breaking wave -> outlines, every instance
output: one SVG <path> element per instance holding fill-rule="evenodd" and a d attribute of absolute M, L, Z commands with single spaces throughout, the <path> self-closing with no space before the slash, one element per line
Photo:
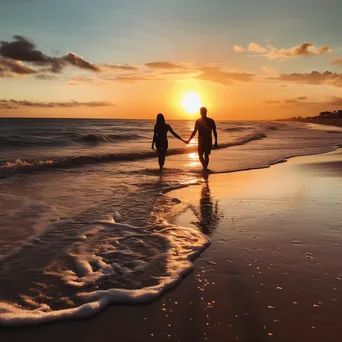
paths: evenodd
<path fill-rule="evenodd" d="M 85 155 L 43 160 L 23 160 L 19 159 L 12 161 L 3 161 L 0 165 L 0 178 L 5 178 L 17 174 L 51 169 L 76 167 L 93 164 L 118 161 L 131 161 L 147 159 L 155 157 L 156 153 L 153 151 L 147 151 L 145 152 L 134 152 L 113 154 L 91 155 Z M 253 141 L 266 138 L 265 133 L 255 133 L 242 137 L 230 142 L 220 143 L 218 149 L 222 149 L 234 146 L 243 145 Z M 197 151 L 197 147 L 191 147 L 187 148 L 170 149 L 167 155 L 172 155 L 185 154 Z"/>

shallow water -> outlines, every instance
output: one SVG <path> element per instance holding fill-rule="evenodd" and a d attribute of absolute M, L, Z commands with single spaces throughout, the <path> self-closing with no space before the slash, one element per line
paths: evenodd
<path fill-rule="evenodd" d="M 166 162 L 166 168 L 162 173 L 158 172 L 156 159 L 150 149 L 153 121 L 116 120 L 1 120 L 1 136 L 3 148 L 1 157 L 0 226 L 0 321 L 5 325 L 33 323 L 67 317 L 89 316 L 110 303 L 135 302 L 147 301 L 157 297 L 170 286 L 176 284 L 192 267 L 191 260 L 208 245 L 209 239 L 204 235 L 212 231 L 208 222 L 194 229 L 177 227 L 166 221 L 164 215 L 165 208 L 178 204 L 177 199 L 167 201 L 161 194 L 173 189 L 204 181 L 196 152 L 195 141 L 189 148 L 171 137 L 169 144 L 171 150 Z M 342 135 L 302 124 L 273 122 L 217 122 L 220 148 L 212 153 L 210 168 L 215 173 L 265 167 L 292 156 L 328 152 L 340 144 Z M 189 136 L 194 122 L 170 122 L 175 131 L 185 138 Z"/>

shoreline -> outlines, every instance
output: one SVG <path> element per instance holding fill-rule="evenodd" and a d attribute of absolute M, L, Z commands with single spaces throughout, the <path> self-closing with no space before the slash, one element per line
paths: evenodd
<path fill-rule="evenodd" d="M 342 192 L 335 174 L 341 175 L 342 152 L 337 149 L 333 152 L 316 155 L 294 157 L 283 163 L 260 169 L 209 175 L 209 195 L 204 183 L 165 193 L 169 197 L 181 198 L 182 203 L 170 213 L 169 220 L 176 225 L 198 227 L 212 226 L 212 231 L 208 232 L 213 244 L 194 262 L 195 268 L 177 287 L 166 293 L 158 300 L 149 304 L 133 306 L 111 306 L 89 319 L 83 320 L 60 321 L 42 325 L 23 328 L 1 328 L 0 335 L 6 341 L 18 341 L 24 339 L 27 333 L 35 334 L 35 340 L 42 341 L 48 338 L 53 341 L 63 339 L 67 341 L 105 341 L 116 338 L 127 341 L 202 341 L 211 340 L 234 341 L 237 337 L 241 341 L 265 341 L 271 338 L 276 341 L 302 341 L 303 336 L 310 337 L 310 341 L 329 341 L 336 342 L 335 337 L 342 332 L 334 318 L 330 313 L 341 300 L 338 290 L 342 286 L 338 282 L 332 286 L 333 280 L 329 279 L 329 287 L 335 297 L 332 304 L 325 301 L 326 293 L 320 290 L 321 300 L 302 306 L 299 298 L 289 303 L 281 295 L 286 292 L 295 295 L 296 290 L 292 283 L 284 277 L 285 263 L 294 272 L 297 263 L 312 276 L 321 277 L 311 264 L 308 270 L 307 261 L 315 260 L 316 256 L 312 251 L 314 243 L 319 244 L 320 240 L 308 241 L 308 229 L 301 228 L 290 240 L 286 220 L 293 224 L 316 225 L 324 211 L 330 209 L 329 220 L 338 221 L 337 208 L 341 208 L 341 203 L 331 206 Z M 290 195 L 286 191 L 298 186 L 298 179 L 303 180 L 301 168 L 305 168 L 305 177 L 311 186 L 324 179 L 330 192 L 304 202 L 306 217 L 314 216 L 307 223 L 299 212 L 304 209 L 296 205 L 303 199 L 303 194 Z M 296 279 L 301 281 L 305 289 L 303 302 L 308 304 L 312 300 L 308 291 L 311 287 L 303 273 L 296 270 Z M 312 323 L 301 317 L 305 313 L 321 324 Z M 324 252 L 331 258 L 331 251 L 322 251 L 320 263 L 326 262 Z M 295 218 L 290 218 L 284 209 L 285 203 Z M 289 324 L 294 325 L 299 333 L 288 331 Z M 322 308 L 329 311 L 328 319 L 321 315 Z M 277 229 L 282 235 L 274 235 L 273 224 L 278 225 Z M 278 265 L 282 271 L 270 272 L 274 265 Z M 289 238 L 290 246 L 283 243 L 282 236 Z M 261 273 L 265 272 L 262 289 L 260 285 Z M 295 255 L 287 255 L 281 249 L 290 250 Z M 304 262 L 298 252 L 303 247 Z M 335 227 L 334 240 L 340 236 Z M 265 258 L 259 255 L 268 250 Z M 266 203 L 271 206 L 271 214 L 267 208 Z M 200 218 L 192 216 L 196 211 Z M 283 183 L 290 182 L 285 189 Z M 336 261 L 338 251 L 334 249 Z M 128 332 L 127 325 L 133 327 Z M 332 243 L 330 235 L 327 241 Z"/>
<path fill-rule="evenodd" d="M 317 118 L 319 119 L 292 119 L 294 120 L 288 119 L 282 119 L 278 121 L 288 122 L 292 122 L 309 123 L 323 125 L 338 127 L 342 127 L 342 119 L 321 119 Z"/>

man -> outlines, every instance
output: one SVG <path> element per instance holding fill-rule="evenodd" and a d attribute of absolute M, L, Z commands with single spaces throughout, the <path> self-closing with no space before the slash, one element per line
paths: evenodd
<path fill-rule="evenodd" d="M 199 158 L 204 170 L 208 169 L 209 160 L 209 156 L 211 152 L 212 146 L 212 132 L 214 133 L 215 141 L 215 147 L 216 149 L 218 144 L 217 139 L 217 134 L 215 121 L 212 119 L 207 117 L 207 108 L 203 107 L 200 110 L 201 118 L 196 121 L 194 130 L 191 135 L 188 143 L 191 141 L 198 131 L 199 132 L 198 145 L 198 150 Z"/>

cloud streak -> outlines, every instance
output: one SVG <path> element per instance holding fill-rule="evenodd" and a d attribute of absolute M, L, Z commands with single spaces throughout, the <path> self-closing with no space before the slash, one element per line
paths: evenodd
<path fill-rule="evenodd" d="M 126 64 L 112 64 L 102 63 L 102 67 L 103 66 L 110 69 L 114 70 L 123 71 L 139 71 L 139 68 L 135 66 Z"/>
<path fill-rule="evenodd" d="M 31 107 L 32 108 L 64 108 L 87 107 L 100 107 L 115 106 L 112 103 L 105 101 L 78 102 L 77 101 L 59 102 L 36 102 L 32 101 L 20 100 L 21 101 L 10 99 L 12 100 L 0 100 L 0 109 L 15 109 Z"/>
<path fill-rule="evenodd" d="M 221 84 L 226 85 L 228 85 L 237 82 L 250 82 L 254 79 L 254 74 L 239 72 L 229 72 L 225 71 L 218 67 L 203 67 L 200 69 L 201 73 L 196 78 L 203 80 Z"/>
<path fill-rule="evenodd" d="M 13 77 L 19 75 L 24 75 L 35 74 L 36 72 L 35 70 L 23 64 L 22 62 L 13 60 L 12 59 L 4 58 L 0 57 L 0 77 Z"/>
<path fill-rule="evenodd" d="M 337 87 L 342 87 L 342 73 L 335 73 L 328 71 L 321 73 L 317 71 L 313 71 L 310 73 L 302 73 L 280 74 L 275 77 L 267 78 L 271 80 L 286 82 L 291 82 L 300 84 L 317 85 L 327 85 Z"/>
<path fill-rule="evenodd" d="M 182 65 L 169 62 L 149 62 L 151 63 L 147 63 L 144 65 L 148 68 L 156 70 L 169 70 L 182 69 L 186 69 L 186 67 L 182 66 Z"/>
<path fill-rule="evenodd" d="M 233 45 L 233 51 L 238 53 L 249 52 L 256 54 L 260 56 L 266 57 L 271 60 L 276 59 L 285 58 L 306 57 L 318 55 L 323 55 L 327 54 L 333 50 L 327 45 L 319 46 L 315 46 L 313 43 L 305 42 L 297 46 L 289 48 L 278 48 L 270 44 L 268 44 L 265 46 L 258 44 L 252 41 L 247 47 L 243 47 L 238 45 Z"/>

